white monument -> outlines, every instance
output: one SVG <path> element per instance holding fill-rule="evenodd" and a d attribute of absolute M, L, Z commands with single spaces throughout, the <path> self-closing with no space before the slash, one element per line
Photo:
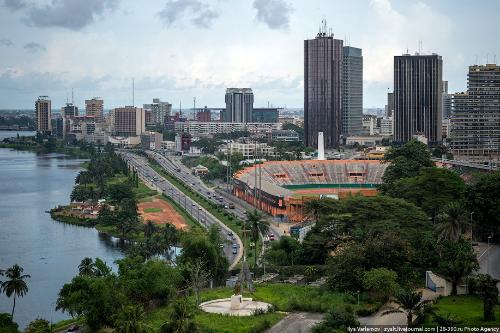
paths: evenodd
<path fill-rule="evenodd" d="M 318 153 L 317 160 L 325 160 L 324 145 L 324 141 L 323 132 L 318 132 Z"/>

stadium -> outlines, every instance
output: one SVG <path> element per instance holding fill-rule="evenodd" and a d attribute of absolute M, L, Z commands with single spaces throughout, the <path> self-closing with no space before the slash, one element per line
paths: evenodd
<path fill-rule="evenodd" d="M 299 161 L 271 161 L 243 169 L 234 175 L 233 194 L 273 216 L 285 217 L 289 222 L 300 222 L 304 219 L 303 206 L 304 202 L 311 198 L 325 197 L 342 198 L 350 195 L 359 194 L 370 196 L 376 195 L 378 185 L 382 183 L 382 177 L 387 166 L 377 160 L 303 160 Z"/>

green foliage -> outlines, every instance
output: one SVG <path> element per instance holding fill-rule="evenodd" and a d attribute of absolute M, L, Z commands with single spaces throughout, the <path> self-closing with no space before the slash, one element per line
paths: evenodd
<path fill-rule="evenodd" d="M 181 300 L 174 302 L 173 310 L 168 321 L 163 324 L 160 328 L 160 333 L 195 333 L 200 331 L 198 326 L 194 319 L 195 309 L 193 305 L 189 303 L 187 299 Z"/>
<path fill-rule="evenodd" d="M 46 320 L 41 318 L 38 318 L 31 322 L 30 322 L 28 326 L 25 331 L 27 333 L 51 333 L 50 323 Z"/>
<path fill-rule="evenodd" d="M 7 313 L 0 313 L 0 333 L 18 333 L 18 324 L 13 321 L 12 319 L 12 315 L 11 315 Z"/>
<path fill-rule="evenodd" d="M 445 206 L 441 213 L 436 217 L 436 230 L 438 234 L 438 239 L 458 240 L 462 235 L 469 224 L 468 215 L 464 208 L 460 203 L 456 202 L 451 202 Z"/>
<path fill-rule="evenodd" d="M 142 306 L 134 305 L 125 306 L 116 314 L 114 324 L 116 333 L 145 333 L 150 331 L 143 322 L 145 315 L 144 311 Z"/>
<path fill-rule="evenodd" d="M 452 285 L 451 295 L 457 295 L 457 285 L 461 282 L 462 278 L 468 275 L 479 268 L 477 257 L 470 242 L 462 238 L 457 241 L 447 240 L 442 240 L 439 244 L 438 254 L 440 252 L 440 260 L 436 271 L 451 281 Z"/>
<path fill-rule="evenodd" d="M 344 309 L 335 308 L 328 312 L 325 317 L 324 321 L 318 324 L 313 327 L 313 333 L 319 333 L 342 332 L 346 332 L 350 328 L 354 329 L 359 327 L 359 323 L 351 307 L 347 307 Z"/>
<path fill-rule="evenodd" d="M 345 246 L 341 251 L 331 258 L 328 262 L 329 269 L 328 280 L 327 282 L 330 289 L 338 291 L 347 291 L 356 292 L 362 289 L 363 285 L 363 281 L 362 280 L 367 264 L 365 257 L 364 247 L 360 244 L 352 243 Z"/>
<path fill-rule="evenodd" d="M 127 182 L 121 182 L 119 183 L 115 183 L 108 185 L 107 190 L 108 196 L 111 201 L 116 202 L 121 202 L 126 199 L 134 199 L 135 197 L 131 184 Z"/>
<path fill-rule="evenodd" d="M 193 264 L 198 260 L 201 260 L 208 269 L 211 277 L 216 281 L 221 281 L 225 278 L 229 264 L 218 245 L 211 242 L 207 234 L 198 230 L 192 230 L 181 236 L 181 242 L 183 250 L 181 254 L 177 259 L 177 263 L 182 265 Z"/>
<path fill-rule="evenodd" d="M 206 180 L 221 179 L 225 179 L 226 173 L 227 168 L 221 164 L 217 159 L 210 156 L 202 156 L 198 157 L 183 157 L 182 163 L 191 168 L 200 165 L 207 167 L 209 171 L 207 175 L 203 175 L 202 178 Z"/>
<path fill-rule="evenodd" d="M 411 242 L 418 240 L 418 235 L 431 230 L 432 227 L 425 214 L 416 206 L 403 200 L 384 196 L 368 197 L 357 196 L 339 200 L 321 200 L 317 212 L 319 221 L 306 236 L 303 245 L 303 253 L 304 263 L 323 264 L 331 251 L 335 250 L 337 246 L 350 239 L 359 242 L 371 237 L 377 237 L 382 234 L 390 232 L 395 237 Z"/>
<path fill-rule="evenodd" d="M 165 304 L 175 296 L 175 288 L 180 282 L 180 273 L 175 269 L 158 260 L 151 260 L 143 262 L 141 258 L 126 258 L 117 261 L 119 268 L 119 281 L 123 291 L 129 300 L 135 303 L 145 303 L 152 300 L 156 301 L 161 304 Z"/>
<path fill-rule="evenodd" d="M 260 235 L 266 235 L 269 230 L 269 222 L 263 218 L 265 218 L 263 214 L 256 210 L 248 212 L 247 216 L 246 223 L 247 228 L 249 228 L 252 241 L 257 244 Z M 257 267 L 257 246 L 254 246 L 254 257 L 255 261 L 254 266 Z"/>
<path fill-rule="evenodd" d="M 363 284 L 364 288 L 376 294 L 378 299 L 385 301 L 396 292 L 399 288 L 397 281 L 398 276 L 396 272 L 385 268 L 374 268 L 364 273 L 363 280 Z"/>
<path fill-rule="evenodd" d="M 387 167 L 383 177 L 384 185 L 381 190 L 385 191 L 387 186 L 389 186 L 397 180 L 404 178 L 414 177 L 418 175 L 422 167 L 432 167 L 433 165 L 430 153 L 426 145 L 416 140 L 413 140 L 400 147 L 393 147 L 389 149 L 384 158 L 384 162 L 390 162 L 391 164 Z"/>
<path fill-rule="evenodd" d="M 266 261 L 272 264 L 282 266 L 287 266 L 296 264 L 300 264 L 302 260 L 302 255 L 301 244 L 294 238 L 287 236 L 283 236 L 277 241 L 271 242 L 271 246 L 266 250 L 265 255 Z"/>
<path fill-rule="evenodd" d="M 409 327 L 413 326 L 413 319 L 416 317 L 422 317 L 425 313 L 426 308 L 431 301 L 429 300 L 422 300 L 422 291 L 418 292 L 414 290 L 410 289 L 401 289 L 396 295 L 395 299 L 392 301 L 396 304 L 391 309 L 383 312 L 382 315 L 387 315 L 393 313 L 402 313 L 406 314 L 407 320 L 407 324 Z"/>
<path fill-rule="evenodd" d="M 496 319 L 494 310 L 496 305 L 498 301 L 498 297 L 499 291 L 497 285 L 498 280 L 494 279 L 488 274 L 478 274 L 478 276 L 473 279 L 474 283 L 474 289 L 475 293 L 481 297 L 483 301 L 483 320 L 488 321 L 495 321 Z"/>
<path fill-rule="evenodd" d="M 447 169 L 432 167 L 422 167 L 416 177 L 404 178 L 397 180 L 387 185 L 384 189 L 386 194 L 396 198 L 401 198 L 413 203 L 423 209 L 429 216 L 434 217 L 441 211 L 441 208 L 452 202 L 461 201 L 464 199 L 465 188 L 465 183 L 460 176 L 456 173 Z"/>
<path fill-rule="evenodd" d="M 222 144 L 222 141 L 218 139 L 205 138 L 201 138 L 196 141 L 192 141 L 192 145 L 201 149 L 202 149 L 203 153 L 208 154 L 214 154 L 219 146 Z"/>
<path fill-rule="evenodd" d="M 70 283 L 64 285 L 60 291 L 56 304 L 56 310 L 61 310 L 68 313 L 73 316 L 80 316 L 84 315 L 86 323 L 92 331 L 96 331 L 105 325 L 113 325 L 113 319 L 116 309 L 120 309 L 126 301 L 119 288 L 117 276 L 113 275 L 103 277 L 75 276 Z"/>
<path fill-rule="evenodd" d="M 11 314 L 12 318 L 14 315 L 16 303 L 16 297 L 23 297 L 28 292 L 28 288 L 27 284 L 25 280 L 31 276 L 23 273 L 24 269 L 16 264 L 15 264 L 9 268 L 3 273 L 7 279 L 0 284 L 2 290 L 9 299 L 13 295 L 13 305 Z"/>
<path fill-rule="evenodd" d="M 435 317 L 438 316 L 446 318 L 448 317 L 458 323 L 454 326 L 467 327 L 477 327 L 498 326 L 498 318 L 500 318 L 500 305 L 495 305 L 494 310 L 496 321 L 484 321 L 484 302 L 480 297 L 473 295 L 461 295 L 457 296 L 448 296 L 437 299 L 432 308 L 434 316 L 427 316 L 424 325 L 427 326 L 434 326 L 439 325 Z"/>
<path fill-rule="evenodd" d="M 467 199 L 469 210 L 474 211 L 474 223 L 475 221 L 474 231 L 478 238 L 485 240 L 492 234 L 500 235 L 500 171 L 477 174 L 472 184 L 467 191 Z"/>

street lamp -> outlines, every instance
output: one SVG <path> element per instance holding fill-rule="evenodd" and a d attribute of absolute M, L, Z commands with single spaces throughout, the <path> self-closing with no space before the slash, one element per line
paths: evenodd
<path fill-rule="evenodd" d="M 487 262 L 487 274 L 491 273 L 490 272 L 490 241 L 492 237 L 491 235 L 489 236 L 488 237 L 487 242 L 488 246 L 487 251 L 488 251 Z"/>
<path fill-rule="evenodd" d="M 473 216 L 474 212 L 473 210 L 470 214 L 470 223 L 471 229 L 470 229 L 471 245 L 473 242 Z"/>

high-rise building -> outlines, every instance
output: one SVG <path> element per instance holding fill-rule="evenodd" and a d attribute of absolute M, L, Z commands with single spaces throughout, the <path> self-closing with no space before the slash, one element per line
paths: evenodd
<path fill-rule="evenodd" d="M 451 138 L 450 146 L 455 159 L 468 160 L 473 162 L 486 163 L 490 161 L 498 163 L 500 156 L 500 66 L 492 64 L 469 66 L 468 81 L 468 90 L 464 93 L 452 94 L 452 101 L 451 130 L 450 136 Z"/>
<path fill-rule="evenodd" d="M 95 118 L 97 122 L 101 122 L 104 120 L 103 111 L 103 101 L 100 97 L 95 97 L 89 100 L 85 100 L 86 111 L 86 115 L 95 117 Z"/>
<path fill-rule="evenodd" d="M 311 147 L 316 147 L 318 142 L 318 133 L 323 131 L 325 148 L 329 148 L 338 146 L 342 128 L 343 56 L 343 41 L 338 39 L 334 39 L 333 34 L 326 32 L 326 22 L 323 27 L 314 39 L 304 40 L 304 111 L 305 145 Z"/>
<path fill-rule="evenodd" d="M 415 55 L 403 54 L 405 55 L 394 57 L 394 139 L 395 143 L 403 143 L 411 140 L 417 137 L 425 137 L 428 143 L 432 145 L 440 143 L 442 139 L 442 57 L 436 54 L 428 55 L 415 54 Z"/>
<path fill-rule="evenodd" d="M 151 117 L 150 122 L 157 125 L 165 125 L 165 119 L 171 115 L 172 107 L 172 103 L 162 101 L 158 98 L 153 98 L 153 103 L 149 104 L 144 104 L 143 106 L 144 110 L 151 112 Z"/>
<path fill-rule="evenodd" d="M 35 104 L 36 122 L 37 132 L 44 134 L 51 134 L 52 130 L 51 117 L 52 117 L 51 110 L 51 101 L 48 96 L 39 96 Z"/>
<path fill-rule="evenodd" d="M 253 110 L 254 96 L 251 88 L 227 88 L 225 97 L 226 109 L 224 113 L 224 122 L 236 122 L 247 123 L 252 122 L 252 114 Z"/>
<path fill-rule="evenodd" d="M 125 106 L 125 107 L 113 109 L 112 113 L 113 133 L 118 136 L 129 137 L 136 136 L 140 136 L 145 130 L 145 114 L 144 109 L 132 106 Z"/>
<path fill-rule="evenodd" d="M 451 98 L 452 100 L 451 94 L 448 93 L 448 81 L 443 81 L 443 85 L 442 98 L 443 119 L 447 119 L 450 118 L 451 114 L 451 103 L 452 105 Z"/>
<path fill-rule="evenodd" d="M 391 118 L 393 117 L 394 109 L 394 95 L 392 92 L 388 92 L 387 95 L 387 104 L 385 107 L 385 117 L 387 118 Z"/>
<path fill-rule="evenodd" d="M 69 117 L 73 117 L 78 116 L 78 107 L 73 105 L 72 103 L 66 103 L 66 105 L 61 108 L 61 113 L 62 117 L 66 118 Z"/>
<path fill-rule="evenodd" d="M 363 64 L 362 49 L 349 46 L 343 46 L 343 75 L 342 118 L 342 134 L 346 137 L 352 135 L 360 134 L 362 130 L 363 102 Z"/>

